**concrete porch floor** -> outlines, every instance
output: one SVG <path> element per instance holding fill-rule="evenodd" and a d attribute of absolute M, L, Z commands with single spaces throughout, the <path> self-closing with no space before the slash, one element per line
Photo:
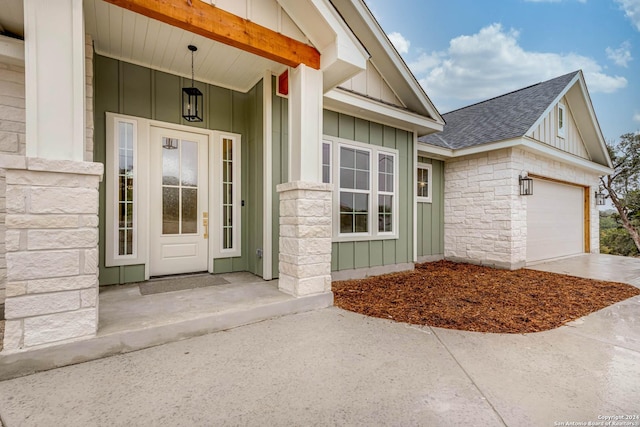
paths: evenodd
<path fill-rule="evenodd" d="M 239 311 L 262 306 L 266 304 L 289 301 L 295 298 L 278 291 L 278 281 L 264 281 L 259 277 L 247 272 L 242 273 L 189 275 L 155 279 L 145 282 L 123 285 L 102 287 L 100 291 L 99 322 L 98 336 L 140 329 L 146 329 L 203 318 L 229 311 Z M 209 279 L 222 279 L 228 283 L 211 285 L 197 288 L 143 295 L 139 287 L 146 284 L 159 284 L 179 282 L 190 278 Z"/>
<path fill-rule="evenodd" d="M 534 270 L 551 272 L 592 279 L 626 283 L 640 288 L 640 258 L 636 258 L 602 254 L 584 254 L 578 256 L 557 260 L 539 263 L 525 267 Z"/>
<path fill-rule="evenodd" d="M 328 293 L 296 298 L 278 291 L 278 280 L 266 281 L 249 273 L 232 273 L 219 275 L 207 275 L 212 278 L 223 278 L 227 283 L 191 289 L 143 295 L 140 290 L 140 283 L 102 288 L 99 297 L 99 329 L 95 337 L 14 353 L 0 353 L 0 380 L 11 378 L 35 372 L 96 359 L 117 354 L 125 353 L 253 323 L 286 315 L 314 310 L 331 306 L 333 302 L 333 295 Z"/>

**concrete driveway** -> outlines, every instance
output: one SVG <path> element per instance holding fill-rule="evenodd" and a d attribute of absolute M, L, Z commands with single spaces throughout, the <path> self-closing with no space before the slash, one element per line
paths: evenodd
<path fill-rule="evenodd" d="M 586 254 L 554 261 L 539 263 L 532 266 L 527 266 L 527 268 L 536 270 L 545 271 L 593 279 L 626 283 L 640 287 L 640 258 L 636 258 L 601 254 Z"/>
<path fill-rule="evenodd" d="M 401 324 L 331 308 L 285 317 L 113 357 L 70 366 L 0 383 L 0 415 L 5 426 L 155 426 L 246 425 L 255 426 L 324 425 L 372 426 L 379 425 L 411 426 L 553 426 L 605 421 L 604 417 L 629 416 L 630 425 L 640 425 L 640 388 L 640 296 L 608 308 L 553 331 L 523 335 L 483 334 Z"/>

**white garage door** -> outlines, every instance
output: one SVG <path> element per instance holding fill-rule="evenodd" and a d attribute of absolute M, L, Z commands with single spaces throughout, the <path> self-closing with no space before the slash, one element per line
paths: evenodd
<path fill-rule="evenodd" d="M 533 195 L 527 196 L 527 262 L 533 262 L 584 253 L 584 188 L 542 180 L 534 179 Z"/>

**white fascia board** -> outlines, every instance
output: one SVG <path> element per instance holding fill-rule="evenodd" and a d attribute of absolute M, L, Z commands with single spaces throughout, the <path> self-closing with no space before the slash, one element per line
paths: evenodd
<path fill-rule="evenodd" d="M 565 87 L 561 92 L 550 104 L 534 123 L 525 133 L 525 135 L 531 135 L 533 132 L 543 121 L 566 94 L 570 89 L 580 78 L 581 73 L 578 73 Z"/>
<path fill-rule="evenodd" d="M 609 167 L 613 167 L 606 145 L 605 140 L 600 127 L 584 78 L 580 78 L 579 85 L 582 96 L 582 100 L 588 113 L 590 122 L 593 127 L 593 131 L 598 144 L 597 148 L 602 152 L 600 153 L 607 163 Z M 571 103 L 572 94 L 568 91 L 567 96 L 567 100 Z M 588 151 L 590 147 L 586 147 Z M 582 77 L 582 72 L 579 73 Z M 579 132 L 581 132 L 579 127 Z"/>
<path fill-rule="evenodd" d="M 353 5 L 376 39 L 389 60 L 391 60 L 406 83 L 416 95 L 420 103 L 426 111 L 434 117 L 437 122 L 444 124 L 442 117 L 422 87 L 392 44 L 383 29 L 363 1 L 353 1 Z"/>
<path fill-rule="evenodd" d="M 385 124 L 410 131 L 422 135 L 442 131 L 443 125 L 429 118 L 404 110 L 372 100 L 362 96 L 339 89 L 334 89 L 324 94 L 324 106 L 329 109 L 341 112 L 373 121 L 378 123 Z"/>
<path fill-rule="evenodd" d="M 417 144 L 417 148 L 419 153 L 424 153 L 429 155 L 429 157 L 434 158 L 440 160 L 446 160 L 454 157 L 454 151 L 450 149 L 436 146 L 428 144 L 420 143 L 418 140 Z"/>
<path fill-rule="evenodd" d="M 556 159 L 564 163 L 567 163 L 582 169 L 596 172 L 602 175 L 608 175 L 613 173 L 613 169 L 605 165 L 602 165 L 560 150 L 556 148 L 525 137 L 526 138 L 522 138 L 522 146 L 525 150 Z"/>
<path fill-rule="evenodd" d="M 612 163 L 609 156 L 606 147 L 605 141 L 600 128 L 583 76 L 582 71 L 579 71 L 576 75 L 567 85 L 563 90 L 554 100 L 534 123 L 525 133 L 526 136 L 530 136 L 533 132 L 551 112 L 563 97 L 567 96 L 569 92 L 577 82 L 582 93 L 582 99 L 587 110 L 592 124 L 594 128 L 595 136 L 598 141 L 599 148 L 603 156 L 607 163 L 608 167 L 612 167 Z M 571 105 L 570 105 L 570 110 L 576 107 Z M 589 151 L 589 147 L 585 144 L 585 148 Z M 577 130 L 582 134 L 581 129 Z"/>
<path fill-rule="evenodd" d="M 0 62 L 11 63 L 9 64 L 15 65 L 24 66 L 25 56 L 25 52 L 24 41 L 22 40 L 0 35 Z"/>
<path fill-rule="evenodd" d="M 323 73 L 323 87 L 325 92 L 365 70 L 369 58 L 369 54 L 328 0 L 278 0 L 283 9 L 287 12 L 321 54 L 321 69 Z"/>
<path fill-rule="evenodd" d="M 563 151 L 556 148 L 539 142 L 528 137 L 511 139 L 488 144 L 455 150 L 453 152 L 454 158 L 503 149 L 508 148 L 521 148 L 527 151 L 542 155 L 576 167 L 605 175 L 611 174 L 613 170 L 607 166 L 599 164 Z"/>

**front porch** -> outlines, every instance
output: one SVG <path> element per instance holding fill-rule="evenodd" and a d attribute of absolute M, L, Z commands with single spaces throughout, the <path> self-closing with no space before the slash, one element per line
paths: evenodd
<path fill-rule="evenodd" d="M 0 156 L 0 168 L 6 169 L 6 243 L 6 286 L 6 327 L 0 365 L 6 368 L 1 375 L 40 370 L 127 351 L 331 304 L 331 186 L 322 181 L 321 167 L 323 94 L 334 85 L 366 69 L 367 57 L 327 2 L 291 8 L 291 17 L 278 2 L 265 3 L 258 16 L 277 16 L 258 25 L 242 13 L 237 15 L 200 1 L 181 9 L 182 19 L 173 19 L 174 9 L 157 3 L 148 11 L 141 2 L 67 0 L 54 6 L 41 0 L 15 0 L 19 52 L 10 59 L 22 65 L 19 78 L 24 89 L 24 156 Z M 139 295 L 132 286 L 99 293 L 99 285 L 147 280 L 149 276 L 202 271 L 213 273 L 250 271 L 267 279 L 279 277 L 279 281 L 249 283 L 184 291 L 190 296 L 176 300 L 165 295 Z M 186 86 L 202 88 L 202 113 L 194 123 L 184 115 L 182 93 Z M 220 34 L 184 17 L 203 16 L 205 21 L 232 23 L 237 31 Z M 275 80 L 287 70 L 287 94 L 276 95 Z M 307 35 L 296 27 L 304 20 L 314 22 L 314 33 Z M 131 30 L 155 31 L 147 44 Z M 245 35 L 257 31 L 265 36 L 247 40 Z M 321 53 L 327 49 L 333 54 L 320 64 Z M 326 38 L 337 25 L 341 37 Z M 195 61 L 190 45 L 199 47 Z M 136 25 L 110 25 L 118 21 Z M 282 30 L 281 23 L 295 30 Z"/>
<path fill-rule="evenodd" d="M 170 292 L 171 287 L 180 287 L 185 277 L 162 279 L 161 287 L 169 292 L 150 293 L 140 289 L 151 284 L 159 284 L 154 281 L 102 288 L 99 297 L 99 326 L 96 337 L 31 349 L 27 352 L 0 353 L 0 381 L 40 371 L 138 350 L 213 332 L 225 330 L 289 314 L 310 311 L 326 307 L 333 303 L 333 293 L 316 294 L 297 298 L 279 291 L 277 280 L 267 281 L 248 273 L 232 273 L 228 274 L 196 276 L 199 281 L 211 280 L 212 285 Z"/>

